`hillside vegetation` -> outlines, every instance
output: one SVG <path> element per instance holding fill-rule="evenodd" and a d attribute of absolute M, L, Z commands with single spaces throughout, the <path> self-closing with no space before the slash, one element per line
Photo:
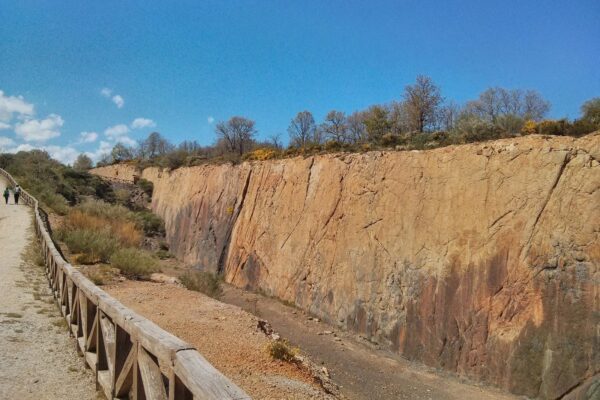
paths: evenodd
<path fill-rule="evenodd" d="M 73 261 L 80 264 L 105 264 L 118 269 L 122 274 L 135 278 L 145 277 L 158 270 L 158 254 L 150 249 L 143 249 L 144 237 L 160 237 L 164 232 L 164 223 L 160 218 L 144 208 L 133 207 L 127 196 L 127 191 L 122 189 L 115 191 L 110 184 L 86 171 L 66 166 L 50 158 L 46 152 L 35 150 L 34 151 L 0 155 L 0 167 L 10 172 L 20 185 L 41 201 L 42 207 L 60 216 L 58 229 L 55 230 L 55 237 L 66 245 L 72 255 Z M 166 249 L 162 247 L 160 255 L 164 255 Z M 145 185 L 141 190 L 149 191 Z M 101 283 L 101 279 L 94 279 L 97 283 Z"/>
<path fill-rule="evenodd" d="M 243 116 L 234 116 L 215 125 L 215 144 L 205 147 L 193 140 L 185 141 L 175 146 L 157 132 L 153 132 L 137 146 L 129 147 L 119 143 L 99 162 L 98 166 L 122 162 L 132 162 L 142 169 L 149 166 L 158 166 L 173 169 L 183 166 L 194 166 L 206 163 L 239 162 L 245 160 L 262 160 L 338 152 L 361 152 L 380 149 L 391 150 L 417 150 L 535 134 L 580 137 L 600 129 L 600 98 L 591 99 L 581 106 L 581 116 L 576 119 L 546 119 L 551 104 L 534 90 L 509 89 L 498 87 L 488 88 L 476 98 L 461 105 L 442 96 L 441 90 L 428 76 L 418 76 L 415 83 L 405 87 L 400 99 L 389 103 L 373 105 L 365 109 L 348 114 L 338 110 L 330 110 L 319 123 L 310 111 L 304 110 L 297 113 L 287 128 L 287 148 L 281 134 L 273 134 L 259 141 L 256 121 Z M 82 155 L 82 163 L 88 164 L 92 161 Z"/>

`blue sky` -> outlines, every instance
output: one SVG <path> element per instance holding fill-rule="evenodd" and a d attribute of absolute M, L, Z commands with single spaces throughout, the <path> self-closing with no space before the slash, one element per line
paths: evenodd
<path fill-rule="evenodd" d="M 53 1 L 0 0 L 0 135 L 0 149 L 11 152 L 18 148 L 44 147 L 62 161 L 71 161 L 81 150 L 97 156 L 121 139 L 132 143 L 156 129 L 175 143 L 190 138 L 209 145 L 214 139 L 214 123 L 238 114 L 254 119 L 261 138 L 280 132 L 285 138 L 288 123 L 298 111 L 309 109 L 319 121 L 331 108 L 349 112 L 400 98 L 403 88 L 419 74 L 427 74 L 441 86 L 444 97 L 463 103 L 490 86 L 537 90 L 552 103 L 550 117 L 578 117 L 581 103 L 600 94 L 600 1 L 314 1 Z"/>

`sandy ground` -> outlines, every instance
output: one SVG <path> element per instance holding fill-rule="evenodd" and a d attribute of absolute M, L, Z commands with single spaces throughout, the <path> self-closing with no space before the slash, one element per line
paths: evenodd
<path fill-rule="evenodd" d="M 255 399 L 319 399 L 328 397 L 312 381 L 311 377 L 291 364 L 273 361 L 265 351 L 269 339 L 256 327 L 259 319 L 267 319 L 276 331 L 301 349 L 302 353 L 318 365 L 326 367 L 334 382 L 341 385 L 341 393 L 349 399 L 506 400 L 517 398 L 492 388 L 474 385 L 403 359 L 387 351 L 380 350 L 351 334 L 339 332 L 327 324 L 313 319 L 301 311 L 274 300 L 226 285 L 222 300 L 239 306 L 224 303 L 185 289 L 175 284 L 133 281 L 125 281 L 102 287 L 126 305 L 193 345 L 214 365 Z"/>
<path fill-rule="evenodd" d="M 298 309 L 286 305 L 277 300 L 226 285 L 222 301 L 237 305 L 250 312 L 268 320 L 276 331 L 295 345 L 300 347 L 315 363 L 325 365 L 330 372 L 332 380 L 340 386 L 342 394 L 351 399 L 369 400 L 374 399 L 467 400 L 513 400 L 519 398 L 496 389 L 470 383 L 442 371 L 436 371 L 421 364 L 411 362 L 389 351 L 384 350 L 354 334 L 347 333 L 310 316 Z"/>
<path fill-rule="evenodd" d="M 0 399 L 44 400 L 75 399 L 97 399 L 94 380 L 92 373 L 84 368 L 84 364 L 77 354 L 74 341 L 68 337 L 65 324 L 59 316 L 58 310 L 51 295 L 42 268 L 23 261 L 22 256 L 28 243 L 32 240 L 32 212 L 26 205 L 13 205 L 12 197 L 9 205 L 4 205 L 4 198 L 1 198 L 0 211 Z M 0 191 L 4 192 L 4 181 L 0 180 Z"/>
<path fill-rule="evenodd" d="M 133 281 L 126 281 L 121 283 L 104 286 L 102 288 L 127 306 L 156 323 L 163 328 L 195 346 L 201 354 L 219 370 L 255 399 L 332 399 L 313 381 L 312 376 L 292 363 L 273 360 L 267 353 L 267 345 L 271 341 L 258 327 L 258 318 L 234 306 L 217 301 L 200 293 L 187 290 L 174 284 Z"/>

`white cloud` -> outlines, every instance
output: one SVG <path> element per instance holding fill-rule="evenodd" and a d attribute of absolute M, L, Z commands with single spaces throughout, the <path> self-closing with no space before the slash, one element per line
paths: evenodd
<path fill-rule="evenodd" d="M 134 129 L 148 128 L 152 128 L 156 126 L 156 124 L 153 120 L 144 118 L 135 118 L 131 124 L 131 128 Z"/>
<path fill-rule="evenodd" d="M 110 139 L 114 140 L 118 140 L 119 138 L 128 134 L 130 130 L 125 124 L 117 124 L 119 125 L 112 126 L 108 128 L 104 131 L 104 134 Z"/>
<path fill-rule="evenodd" d="M 12 127 L 11 125 L 0 121 L 0 130 L 4 130 L 11 129 Z"/>
<path fill-rule="evenodd" d="M 41 142 L 60 136 L 60 132 L 59 129 L 64 125 L 64 120 L 59 115 L 51 114 L 45 119 L 40 120 L 34 119 L 28 119 L 21 123 L 18 123 L 15 127 L 16 134 L 28 142 L 32 141 Z"/>
<path fill-rule="evenodd" d="M 63 146 L 48 146 L 42 149 L 46 150 L 49 153 L 51 157 L 63 163 L 63 164 L 67 164 L 72 165 L 80 153 L 77 149 L 69 146 L 61 147 Z"/>
<path fill-rule="evenodd" d="M 208 124 L 213 124 L 215 120 L 214 117 L 210 116 L 207 119 Z"/>
<path fill-rule="evenodd" d="M 8 137 L 4 137 L 0 136 L 0 149 L 3 149 L 14 144 L 14 140 Z"/>
<path fill-rule="evenodd" d="M 136 146 L 137 142 L 133 139 L 128 136 L 130 130 L 128 126 L 123 124 L 119 124 L 108 128 L 104 131 L 105 136 L 109 139 L 115 142 L 119 142 L 128 146 Z"/>
<path fill-rule="evenodd" d="M 123 97 L 122 96 L 118 94 L 112 95 L 113 94 L 113 90 L 105 87 L 101 89 L 100 94 L 104 97 L 110 99 L 119 109 L 123 107 L 125 102 Z"/>
<path fill-rule="evenodd" d="M 102 88 L 100 92 L 101 95 L 107 98 L 109 98 L 111 96 L 112 92 L 112 90 L 108 88 Z"/>
<path fill-rule="evenodd" d="M 4 92 L 0 90 L 0 121 L 8 122 L 13 118 L 13 114 L 17 114 L 18 118 L 22 118 L 34 115 L 34 105 L 26 102 L 22 96 L 8 96 L 4 95 Z"/>
<path fill-rule="evenodd" d="M 119 109 L 123 107 L 125 102 L 122 96 L 118 95 L 116 95 L 111 98 L 112 102 L 116 104 L 116 105 Z"/>
<path fill-rule="evenodd" d="M 46 151 L 52 158 L 61 162 L 65 164 L 72 164 L 80 153 L 78 150 L 70 146 L 58 146 L 54 145 L 46 146 L 35 146 L 27 143 L 25 144 L 21 144 L 15 147 L 7 148 L 5 151 L 8 153 L 17 153 L 21 151 L 25 151 L 40 150 Z M 2 148 L 1 143 L 0 144 L 0 148 Z"/>
<path fill-rule="evenodd" d="M 80 133 L 80 139 L 79 143 L 91 143 L 96 141 L 98 137 L 98 134 L 95 132 L 87 132 L 85 131 Z"/>

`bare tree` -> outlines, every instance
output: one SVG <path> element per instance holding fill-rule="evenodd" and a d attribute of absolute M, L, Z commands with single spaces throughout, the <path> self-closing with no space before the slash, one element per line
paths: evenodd
<path fill-rule="evenodd" d="M 478 99 L 467 103 L 467 111 L 472 113 L 485 120 L 494 124 L 498 124 L 498 118 L 502 119 L 503 124 L 509 119 L 519 118 L 525 120 L 531 119 L 537 121 L 541 120 L 548 111 L 550 107 L 550 103 L 543 99 L 540 94 L 532 90 L 523 91 L 518 89 L 512 90 L 497 87 L 493 87 L 486 90 L 480 94 Z"/>
<path fill-rule="evenodd" d="M 407 108 L 405 102 L 394 101 L 388 106 L 389 112 L 388 118 L 390 125 L 390 132 L 396 135 L 399 135 L 410 130 L 407 113 Z"/>
<path fill-rule="evenodd" d="M 219 122 L 216 126 L 215 130 L 217 135 L 225 144 L 228 150 L 228 151 L 235 152 L 241 155 L 251 146 L 254 141 L 254 137 L 256 134 L 255 125 L 255 121 L 239 116 L 235 116 L 230 118 L 227 122 Z"/>
<path fill-rule="evenodd" d="M 314 117 L 311 112 L 304 110 L 306 111 L 299 112 L 294 119 L 292 119 L 288 128 L 288 132 L 290 139 L 290 143 L 299 147 L 305 147 L 310 144 L 320 142 L 320 138 L 316 128 Z"/>
<path fill-rule="evenodd" d="M 363 112 L 354 112 L 347 117 L 348 135 L 348 139 L 350 143 L 365 143 L 368 139 L 367 131 L 364 122 L 365 116 Z"/>
<path fill-rule="evenodd" d="M 118 162 L 130 160 L 134 157 L 133 156 L 132 150 L 123 144 L 119 142 L 113 148 L 111 152 L 111 157 L 114 162 Z"/>
<path fill-rule="evenodd" d="M 281 138 L 281 133 L 277 133 L 269 136 L 269 141 L 272 146 L 276 149 L 282 149 L 283 147 L 282 141 Z"/>
<path fill-rule="evenodd" d="M 452 130 L 455 126 L 461 111 L 461 109 L 459 105 L 453 101 L 449 101 L 448 103 L 440 107 L 438 116 L 437 121 L 438 126 L 443 130 L 448 131 Z"/>
<path fill-rule="evenodd" d="M 443 99 L 441 95 L 439 87 L 434 84 L 431 78 L 421 75 L 417 77 L 415 84 L 406 86 L 404 93 L 404 102 L 411 129 L 418 132 L 422 132 L 431 125 L 435 123 L 438 108 Z"/>
<path fill-rule="evenodd" d="M 93 163 L 90 157 L 83 153 L 78 156 L 73 165 L 73 168 L 80 171 L 86 171 L 92 168 L 93 164 Z"/>
<path fill-rule="evenodd" d="M 496 122 L 497 117 L 501 114 L 503 107 L 507 107 L 503 103 L 501 88 L 490 88 L 481 93 L 478 99 L 473 101 L 468 102 L 466 107 L 469 112 L 483 119 L 492 123 Z"/>
<path fill-rule="evenodd" d="M 171 144 L 157 132 L 152 132 L 141 144 L 139 148 L 139 154 L 141 158 L 146 159 L 153 159 L 159 156 L 165 155 L 165 154 L 173 149 L 173 145 Z"/>
<path fill-rule="evenodd" d="M 523 97 L 523 113 L 521 117 L 527 120 L 528 119 L 538 121 L 542 120 L 550 108 L 550 103 L 544 99 L 542 97 L 539 93 L 533 90 L 527 90 Z"/>
<path fill-rule="evenodd" d="M 202 150 L 202 146 L 196 141 L 187 141 L 187 140 L 182 142 L 178 145 L 178 149 L 182 151 L 184 151 L 190 154 L 196 153 Z"/>
<path fill-rule="evenodd" d="M 348 142 L 348 128 L 346 116 L 343 112 L 332 110 L 326 116 L 324 121 L 321 125 L 321 130 L 327 138 L 327 139 L 336 141 L 340 143 Z"/>

